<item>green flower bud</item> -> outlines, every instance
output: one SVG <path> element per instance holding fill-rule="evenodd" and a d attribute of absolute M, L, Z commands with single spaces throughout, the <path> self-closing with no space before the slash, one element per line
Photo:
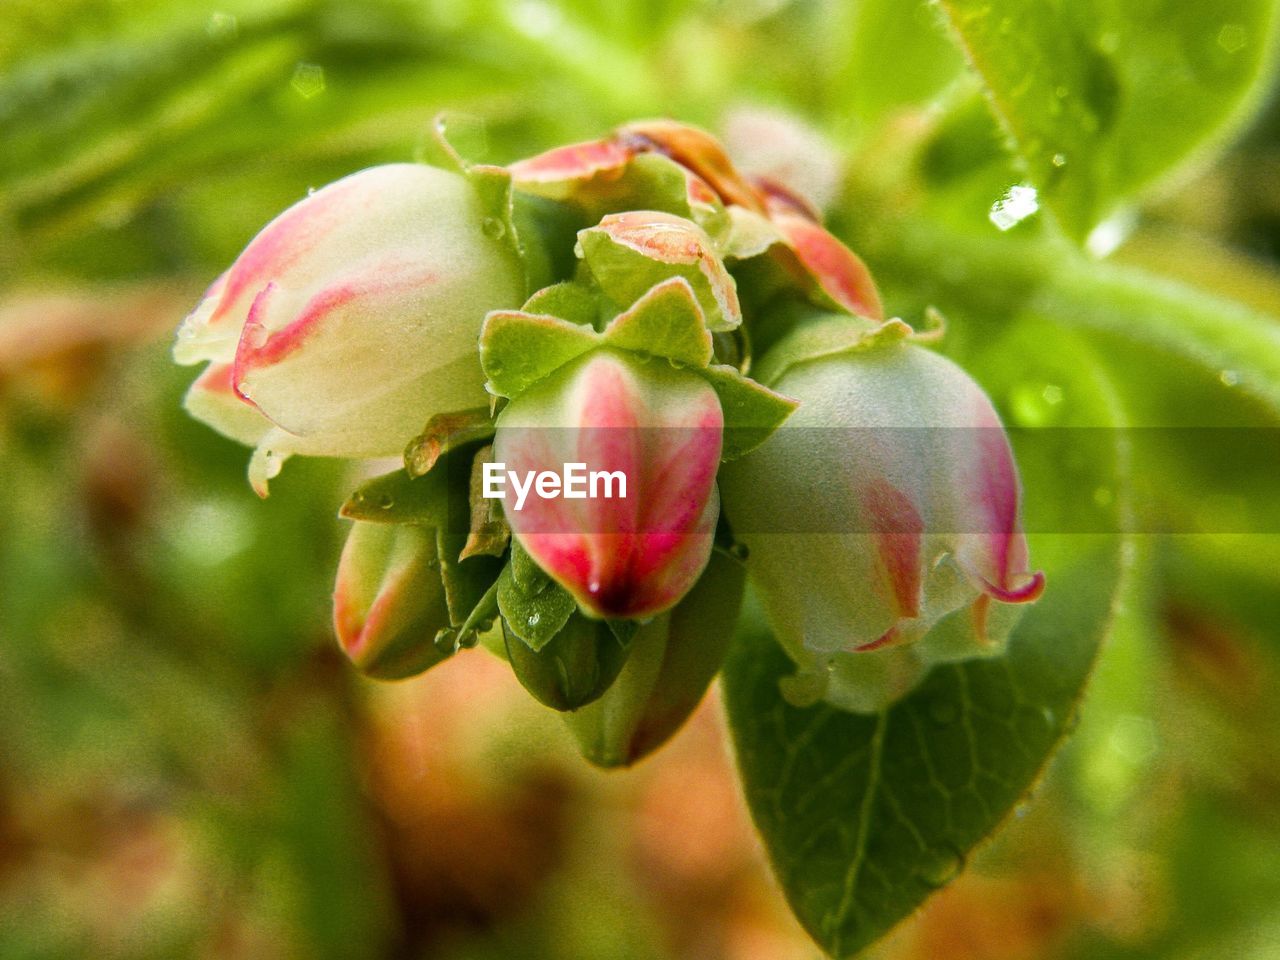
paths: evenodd
<path fill-rule="evenodd" d="M 360 671 L 379 679 L 399 679 L 417 674 L 446 659 L 452 652 L 451 646 L 440 650 L 434 641 L 438 632 L 450 626 L 444 587 L 440 578 L 435 531 L 413 524 L 354 523 L 340 559 L 334 594 L 334 623 L 339 645 Z"/>

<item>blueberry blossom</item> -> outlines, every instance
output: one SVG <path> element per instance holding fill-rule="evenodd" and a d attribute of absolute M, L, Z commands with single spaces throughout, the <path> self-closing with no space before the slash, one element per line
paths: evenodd
<path fill-rule="evenodd" d="M 173 354 L 181 364 L 208 363 L 185 399 L 189 411 L 224 434 L 258 448 L 249 475 L 260 494 L 282 458 L 292 453 L 352 457 L 396 455 L 434 414 L 486 404 L 484 380 L 476 354 L 476 338 L 486 311 L 519 303 L 524 293 L 523 269 L 513 249 L 485 229 L 487 212 L 476 190 L 464 175 L 420 164 L 390 164 L 360 171 L 318 190 L 281 214 L 258 234 L 182 325 Z"/>
<path fill-rule="evenodd" d="M 762 361 L 760 373 L 770 385 L 802 402 L 796 414 L 756 451 L 724 468 L 721 481 L 726 511 L 738 537 L 749 547 L 749 571 L 776 634 L 803 670 L 791 693 L 801 698 L 817 696 L 854 710 L 878 710 L 910 688 L 931 663 L 997 652 L 1016 621 L 1016 605 L 1037 599 L 1044 576 L 1029 572 L 1027 546 L 1019 521 L 1020 485 L 1007 438 L 987 396 L 956 364 L 911 342 L 899 320 L 874 328 L 855 318 L 833 318 L 802 329 L 779 343 Z"/>
<path fill-rule="evenodd" d="M 515 482 L 503 486 L 504 513 L 515 537 L 540 567 L 572 594 L 582 608 L 596 617 L 645 618 L 672 607 L 694 585 L 707 562 L 720 506 L 715 479 L 722 452 L 723 414 L 715 391 L 702 376 L 662 360 L 603 347 L 587 353 L 521 393 L 498 416 L 493 455 L 514 477 L 564 473 L 568 464 L 581 464 L 580 475 L 609 478 L 573 497 L 559 484 L 542 484 L 517 505 Z"/>

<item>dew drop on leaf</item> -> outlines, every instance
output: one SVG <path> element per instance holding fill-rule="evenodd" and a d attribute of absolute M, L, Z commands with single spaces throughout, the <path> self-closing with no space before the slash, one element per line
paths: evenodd
<path fill-rule="evenodd" d="M 494 217 L 485 217 L 482 223 L 482 230 L 486 236 L 496 239 L 503 237 L 506 232 L 506 225 L 500 218 Z"/>
<path fill-rule="evenodd" d="M 1040 209 L 1036 188 L 1026 184 L 1018 184 L 1010 187 L 1007 192 L 992 205 L 988 215 L 991 222 L 1003 233 L 1034 214 Z"/>
<path fill-rule="evenodd" d="M 926 851 L 917 870 L 918 877 L 930 887 L 941 887 L 956 877 L 964 865 L 963 856 L 952 848 L 941 846 Z"/>

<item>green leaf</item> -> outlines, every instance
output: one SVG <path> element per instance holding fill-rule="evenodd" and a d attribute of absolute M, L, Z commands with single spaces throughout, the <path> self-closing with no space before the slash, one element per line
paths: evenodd
<path fill-rule="evenodd" d="M 532 314 L 519 311 L 495 311 L 487 315 L 480 336 L 480 356 L 482 365 L 492 392 L 512 399 L 533 384 L 561 366 L 600 344 L 599 335 L 591 329 L 553 316 Z"/>
<path fill-rule="evenodd" d="M 825 706 L 794 707 L 781 696 L 778 684 L 796 669 L 771 636 L 759 610 L 750 611 L 724 671 L 726 703 L 748 805 L 785 894 L 803 925 L 833 957 L 850 957 L 878 939 L 960 871 L 971 850 L 993 832 L 1032 788 L 1052 751 L 1067 732 L 1109 621 L 1126 560 L 1121 537 L 1111 534 L 1031 535 L 1032 564 L 1045 570 L 1048 584 L 1044 597 L 1024 613 L 1003 656 L 935 667 L 912 693 L 879 715 L 856 715 Z M 1069 385 L 1066 426 L 1103 426 L 1116 419 L 1108 385 L 1088 375 L 1097 360 L 1058 326 L 1028 323 L 974 359 L 984 382 L 999 397 L 1024 376 Z M 1117 491 L 1120 452 L 1112 448 L 1107 456 L 1076 465 L 1063 477 L 1060 457 L 1026 457 L 1021 461 L 1029 526 L 1052 529 L 1060 505 L 1080 483 L 1114 492 L 1105 503 L 1113 524 L 1121 522 L 1123 497 Z"/>
<path fill-rule="evenodd" d="M 926 102 L 940 93 L 963 68 L 963 60 L 949 40 L 935 6 L 927 0 L 864 0 L 837 8 L 849 20 L 846 27 L 834 31 L 843 63 L 831 79 L 843 102 L 864 124 L 880 122 L 897 110 Z"/>
<path fill-rule="evenodd" d="M 698 367 L 705 367 L 712 359 L 712 337 L 705 324 L 702 311 L 688 282 L 680 277 L 674 277 L 656 285 L 641 296 L 630 309 L 616 317 L 604 330 L 604 341 L 614 347 L 651 354 Z"/>
<path fill-rule="evenodd" d="M 1079 240 L 1126 201 L 1236 131 L 1267 88 L 1274 53 L 1275 4 L 1266 0 L 1218 0 L 1208 3 L 1096 0 L 1031 4 L 1018 0 L 939 0 L 971 62 L 985 82 L 993 108 L 1011 136 L 1029 178 L 1069 234 Z"/>

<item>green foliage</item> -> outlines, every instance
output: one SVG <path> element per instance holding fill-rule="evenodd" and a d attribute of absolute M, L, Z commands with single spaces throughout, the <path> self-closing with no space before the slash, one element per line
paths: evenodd
<path fill-rule="evenodd" d="M 941 0 L 941 4 L 971 63 L 985 83 L 994 111 L 1010 134 L 1030 178 L 1068 233 L 1079 239 L 1145 188 L 1178 170 L 1201 152 L 1207 141 L 1220 140 L 1250 114 L 1269 83 L 1275 27 L 1275 6 L 1265 0 L 1228 0 L 1211 4 L 1127 0 L 1033 3 L 1016 0 Z"/>

